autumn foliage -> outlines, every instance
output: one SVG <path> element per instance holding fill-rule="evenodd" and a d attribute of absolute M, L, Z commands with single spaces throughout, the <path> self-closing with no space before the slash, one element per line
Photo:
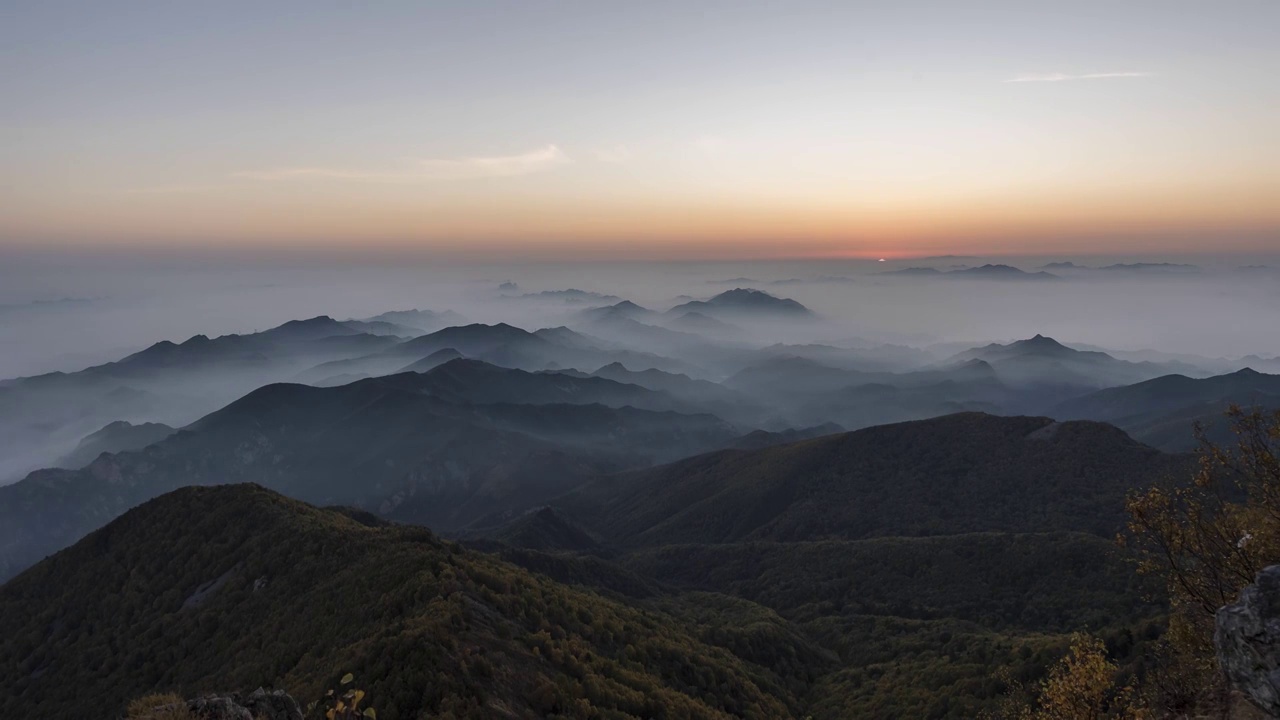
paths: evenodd
<path fill-rule="evenodd" d="M 1263 567 L 1280 561 L 1280 412 L 1246 411 L 1234 406 L 1228 413 L 1236 440 L 1220 446 L 1200 435 L 1199 465 L 1190 483 L 1165 482 L 1128 498 L 1128 533 L 1120 539 L 1137 550 L 1140 571 L 1164 579 L 1170 602 L 1169 626 L 1159 664 L 1147 680 L 1149 698 L 1166 715 L 1229 711 L 1230 695 L 1219 672 L 1212 646 L 1214 612 L 1232 601 Z"/>

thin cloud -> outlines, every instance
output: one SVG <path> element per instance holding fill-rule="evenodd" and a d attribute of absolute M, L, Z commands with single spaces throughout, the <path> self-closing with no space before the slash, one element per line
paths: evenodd
<path fill-rule="evenodd" d="M 410 182 L 523 176 L 547 171 L 573 162 L 555 144 L 550 145 L 517 155 L 477 157 L 454 159 L 419 159 L 403 169 L 380 171 L 344 168 L 320 167 L 292 167 L 235 173 L 235 176 L 267 181 L 282 181 L 296 179 L 323 179 L 358 182 Z"/>
<path fill-rule="evenodd" d="M 567 164 L 571 160 L 554 144 L 519 155 L 468 158 L 459 160 L 425 160 L 421 162 L 422 171 L 443 178 L 474 177 L 507 177 L 531 174 L 544 171 Z"/>
<path fill-rule="evenodd" d="M 1141 78 L 1150 77 L 1153 73 L 1145 72 L 1107 72 L 1103 73 L 1072 74 L 1060 73 L 1036 74 L 1023 74 L 1003 81 L 1009 83 L 1059 82 L 1081 80 L 1131 78 Z"/>

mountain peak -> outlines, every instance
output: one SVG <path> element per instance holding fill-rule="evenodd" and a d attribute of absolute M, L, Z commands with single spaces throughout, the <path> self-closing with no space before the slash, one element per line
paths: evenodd
<path fill-rule="evenodd" d="M 265 332 L 281 334 L 291 332 L 325 330 L 341 326 L 341 323 L 326 315 L 288 321 Z"/>
<path fill-rule="evenodd" d="M 799 302 L 788 298 L 781 298 L 760 290 L 739 287 L 721 293 L 705 301 L 692 301 L 676 306 L 667 313 L 672 316 L 679 316 L 691 311 L 709 313 L 714 317 L 715 313 L 722 312 L 739 315 L 747 313 L 770 313 L 793 316 L 812 315 L 811 311 Z"/>
<path fill-rule="evenodd" d="M 1016 267 L 1004 264 L 995 264 L 989 263 L 981 266 L 951 271 L 945 274 L 954 277 L 976 277 L 1037 280 L 1060 280 L 1060 277 L 1044 271 L 1030 273 Z"/>
<path fill-rule="evenodd" d="M 591 320 L 604 320 L 615 321 L 646 316 L 653 312 L 629 300 L 622 300 L 613 304 L 589 308 L 580 312 L 582 316 Z"/>
<path fill-rule="evenodd" d="M 993 366 L 985 359 L 974 357 L 957 366 L 957 369 L 972 370 L 988 372 L 994 372 Z"/>
<path fill-rule="evenodd" d="M 327 315 L 321 315 L 310 318 L 297 320 L 293 320 L 283 323 L 280 327 L 315 325 L 329 324 L 337 322 L 333 318 Z"/>
<path fill-rule="evenodd" d="M 460 372 L 476 373 L 481 372 L 509 372 L 509 370 L 491 364 L 478 359 L 463 357 L 459 356 L 448 360 L 427 372 L 431 375 L 437 375 L 452 374 Z"/>
<path fill-rule="evenodd" d="M 424 338 L 458 336 L 493 336 L 512 337 L 533 335 L 524 330 L 503 322 L 491 325 L 480 323 L 474 323 L 456 326 L 451 326 L 422 337 Z"/>
<path fill-rule="evenodd" d="M 1071 349 L 1052 338 L 1038 333 L 1031 338 L 1015 342 L 1014 345 L 1026 348 L 1030 348 L 1046 350 L 1066 350 Z"/>

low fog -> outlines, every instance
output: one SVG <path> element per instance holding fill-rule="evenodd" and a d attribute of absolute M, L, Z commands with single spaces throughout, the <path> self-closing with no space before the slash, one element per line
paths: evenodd
<path fill-rule="evenodd" d="M 967 279 L 883 274 L 911 267 L 950 269 L 1002 262 L 1033 273 L 1055 259 L 945 258 L 883 262 L 859 260 L 581 264 L 466 265 L 419 262 L 374 265 L 250 263 L 198 263 L 46 262 L 10 257 L 0 269 L 0 377 L 9 378 L 77 369 L 117 359 L 163 339 L 178 342 L 197 334 L 214 336 L 267 329 L 289 320 L 325 315 L 338 319 L 359 318 L 399 309 L 455 310 L 471 322 L 504 322 L 530 330 L 564 323 L 574 311 L 608 302 L 529 298 L 523 295 L 574 288 L 625 299 L 661 311 L 692 298 L 704 299 L 734 287 L 754 288 L 801 302 L 823 318 L 821 326 L 777 328 L 779 335 L 755 338 L 760 344 L 851 339 L 916 345 L 1005 341 L 1044 333 L 1069 344 L 1090 344 L 1118 350 L 1153 350 L 1210 357 L 1275 356 L 1280 348 L 1280 260 L 1268 267 L 1256 259 L 1165 270 L 1055 271 L 1061 282 Z M 1118 261 L 1064 258 L 1082 265 L 1105 266 Z M 1165 263 L 1161 257 L 1124 262 Z M 516 283 L 517 290 L 499 290 L 503 282 Z"/>
<path fill-rule="evenodd" d="M 423 373 L 459 357 L 523 371 L 600 377 L 662 393 L 656 409 L 715 416 L 735 433 L 844 429 L 960 411 L 1095 416 L 1098 412 L 1071 402 L 1095 390 L 1127 385 L 1174 373 L 1200 379 L 1251 367 L 1267 374 L 1280 371 L 1280 264 L 1253 259 L 1208 265 L 1159 259 L 1046 258 L 1042 260 L 950 257 L 924 259 L 649 263 L 467 264 L 414 261 L 373 263 L 179 260 L 8 258 L 0 274 L 0 417 L 7 438 L 0 448 L 0 484 L 17 480 L 38 467 L 81 467 L 100 453 L 147 445 L 269 383 L 286 382 L 332 387 L 406 371 Z M 1109 352 L 1101 365 L 1096 354 L 1009 363 L 1003 345 L 1037 336 L 1052 338 L 1073 350 Z M 504 323 L 529 331 L 566 326 L 574 332 L 540 333 L 537 347 L 498 337 L 432 332 L 473 323 Z M 798 302 L 805 307 L 703 306 L 700 302 L 739 288 Z M 255 333 L 318 316 L 366 323 L 297 325 L 244 343 L 173 346 L 193 338 Z M 58 375 L 124 359 L 149 347 L 146 354 L 90 373 Z M 673 387 L 680 374 L 703 384 Z"/>

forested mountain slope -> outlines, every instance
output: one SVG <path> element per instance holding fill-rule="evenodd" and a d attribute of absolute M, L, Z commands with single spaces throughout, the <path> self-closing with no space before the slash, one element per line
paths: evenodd
<path fill-rule="evenodd" d="M 130 698 L 161 688 L 189 695 L 216 688 L 281 686 L 301 698 L 318 698 L 346 672 L 354 673 L 384 720 L 427 717 L 779 718 L 800 710 L 780 676 L 698 637 L 698 632 L 659 610 L 630 607 L 588 591 L 566 587 L 483 554 L 461 549 L 423 529 L 367 524 L 343 513 L 314 508 L 253 485 L 183 489 L 147 503 L 1 587 L 0 710 L 5 716 L 64 720 L 116 716 Z"/>
<path fill-rule="evenodd" d="M 747 540 L 789 541 L 903 535 L 912 536 L 994 531 L 1015 532 L 1084 531 L 1110 537 L 1122 522 L 1125 494 L 1169 473 L 1181 473 L 1190 467 L 1190 457 L 1166 454 L 1136 442 L 1112 426 L 1091 422 L 1056 422 L 1048 418 L 994 416 L 978 413 L 962 413 L 934 419 L 882 426 L 754 451 L 726 450 L 643 471 L 602 479 L 564 497 L 561 504 L 621 546 L 645 546 L 676 543 L 720 543 Z"/>

